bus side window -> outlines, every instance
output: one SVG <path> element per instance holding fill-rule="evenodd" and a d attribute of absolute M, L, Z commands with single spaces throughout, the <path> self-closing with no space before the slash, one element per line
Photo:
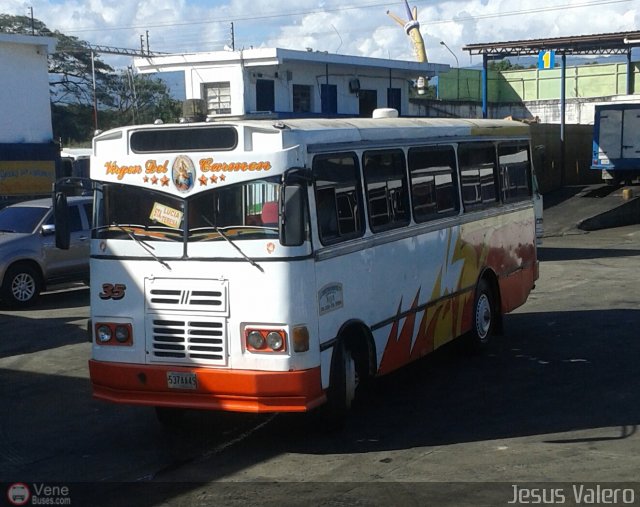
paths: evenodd
<path fill-rule="evenodd" d="M 531 180 L 531 168 L 528 143 L 524 142 L 518 142 L 516 143 L 501 143 L 498 147 L 498 151 L 502 200 L 506 203 L 527 200 L 532 196 Z"/>
<path fill-rule="evenodd" d="M 358 159 L 353 152 L 321 155 L 314 157 L 313 167 L 317 220 L 320 239 L 323 245 L 332 244 L 362 236 L 364 232 L 362 216 L 361 193 Z"/>
<path fill-rule="evenodd" d="M 498 201 L 496 152 L 495 147 L 492 143 L 461 143 L 458 147 L 458 154 L 460 169 L 463 202 L 466 208 L 473 209 L 495 205 Z"/>
<path fill-rule="evenodd" d="M 366 151 L 363 156 L 364 175 L 368 205 L 369 220 L 371 228 L 374 232 L 403 226 L 409 223 L 410 217 L 406 168 L 404 153 L 400 150 Z"/>
<path fill-rule="evenodd" d="M 457 189 L 457 185 L 455 152 L 452 146 L 430 146 L 410 149 L 408 155 L 414 218 L 418 223 L 457 213 L 460 208 Z"/>

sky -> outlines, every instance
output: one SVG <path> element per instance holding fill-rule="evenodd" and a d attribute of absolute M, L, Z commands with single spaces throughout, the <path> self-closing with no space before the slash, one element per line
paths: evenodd
<path fill-rule="evenodd" d="M 149 50 L 172 53 L 214 51 L 233 46 L 237 50 L 255 47 L 274 47 L 303 50 L 308 49 L 343 54 L 414 61 L 413 45 L 403 29 L 388 15 L 387 10 L 407 21 L 405 1 L 357 0 L 300 0 L 284 2 L 280 0 L 99 0 L 0 0 L 0 14 L 33 15 L 52 29 L 77 37 L 94 45 L 139 49 L 149 41 Z M 463 67 L 479 63 L 480 57 L 473 59 L 461 48 L 467 44 L 640 30 L 640 0 L 409 0 L 409 7 L 416 7 L 429 62 Z M 118 66 L 132 64 L 120 58 L 114 63 L 102 57 L 108 63 Z"/>

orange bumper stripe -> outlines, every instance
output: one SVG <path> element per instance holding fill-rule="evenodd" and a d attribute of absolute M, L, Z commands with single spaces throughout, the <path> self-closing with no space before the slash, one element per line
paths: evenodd
<path fill-rule="evenodd" d="M 288 372 L 279 372 L 224 370 L 153 365 L 142 365 L 102 362 L 90 360 L 89 365 L 94 397 L 112 402 L 156 406 L 235 411 L 240 412 L 304 412 L 322 404 L 327 399 L 321 385 L 320 367 L 308 370 Z M 167 388 L 167 375 L 168 371 L 196 373 L 198 388 L 193 390 Z"/>

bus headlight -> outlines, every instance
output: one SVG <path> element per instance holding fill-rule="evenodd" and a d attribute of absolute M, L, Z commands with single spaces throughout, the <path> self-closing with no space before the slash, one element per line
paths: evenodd
<path fill-rule="evenodd" d="M 128 326 L 117 325 L 115 329 L 115 336 L 116 340 L 120 343 L 124 343 L 128 341 L 130 339 L 130 335 Z"/>
<path fill-rule="evenodd" d="M 262 350 L 265 346 L 265 340 L 260 332 L 255 329 L 248 334 L 247 339 L 247 344 L 252 348 L 256 350 Z"/>
<path fill-rule="evenodd" d="M 282 349 L 284 345 L 283 337 L 277 332 L 273 331 L 267 334 L 266 341 L 268 347 L 274 351 L 278 351 Z"/>
<path fill-rule="evenodd" d="M 106 325 L 99 325 L 96 330 L 97 334 L 96 333 L 98 343 L 105 343 L 109 342 L 112 338 L 112 332 L 110 327 Z"/>

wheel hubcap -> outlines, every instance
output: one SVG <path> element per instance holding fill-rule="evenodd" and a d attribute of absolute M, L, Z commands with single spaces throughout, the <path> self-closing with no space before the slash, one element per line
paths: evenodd
<path fill-rule="evenodd" d="M 484 339 L 487 336 L 491 326 L 491 306 L 489 298 L 486 294 L 481 294 L 476 307 L 476 330 L 480 339 Z"/>
<path fill-rule="evenodd" d="M 12 284 L 12 293 L 14 298 L 18 301 L 24 302 L 30 300 L 34 296 L 35 290 L 35 281 L 32 277 L 25 273 L 21 273 L 14 278 Z"/>
<path fill-rule="evenodd" d="M 357 375 L 355 366 L 355 362 L 350 352 L 345 351 L 345 384 L 346 393 L 345 400 L 347 408 L 350 408 L 352 403 L 355 398 L 355 393 L 357 385 Z"/>

